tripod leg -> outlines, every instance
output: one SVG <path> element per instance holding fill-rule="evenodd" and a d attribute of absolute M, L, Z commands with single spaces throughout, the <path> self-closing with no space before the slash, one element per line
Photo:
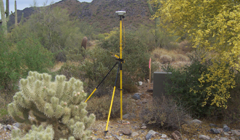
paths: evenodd
<path fill-rule="evenodd" d="M 122 122 L 122 63 L 118 64 L 120 65 L 120 118 Z"/>
<path fill-rule="evenodd" d="M 117 61 L 114 65 L 109 71 L 106 75 L 98 85 L 89 96 L 85 101 L 85 103 L 86 103 L 97 89 L 106 78 L 112 70 L 118 63 Z"/>
<path fill-rule="evenodd" d="M 105 133 L 105 137 L 106 135 L 106 134 L 108 131 L 108 126 L 110 118 L 111 111 L 114 98 L 115 91 L 116 87 L 116 83 L 118 78 L 118 76 L 120 65 L 120 61 L 119 64 L 117 73 L 114 86 L 112 97 L 109 111 L 108 116 L 108 118 L 106 126 L 106 131 L 104 131 Z"/>

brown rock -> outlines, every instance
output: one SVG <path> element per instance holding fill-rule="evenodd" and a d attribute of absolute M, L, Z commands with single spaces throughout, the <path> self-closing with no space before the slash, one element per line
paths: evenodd
<path fill-rule="evenodd" d="M 119 132 L 125 135 L 131 135 L 132 131 L 129 129 L 124 129 Z"/>
<path fill-rule="evenodd" d="M 174 140 L 181 140 L 182 139 L 181 134 L 179 131 L 174 131 L 172 134 Z"/>

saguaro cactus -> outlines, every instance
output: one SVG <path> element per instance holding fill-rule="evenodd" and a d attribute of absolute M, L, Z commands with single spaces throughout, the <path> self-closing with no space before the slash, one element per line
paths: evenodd
<path fill-rule="evenodd" d="M 7 19 L 9 15 L 9 0 L 6 0 L 6 13 L 5 11 L 6 14 Z"/>
<path fill-rule="evenodd" d="M 0 9 L 2 21 L 2 25 L 4 32 L 5 35 L 7 35 L 7 18 L 5 16 L 5 12 L 4 7 L 3 0 L 0 0 Z"/>
<path fill-rule="evenodd" d="M 17 12 L 17 4 L 16 0 L 15 1 L 15 26 L 19 25 L 18 24 L 18 18 L 17 15 L 18 17 Z"/>
<path fill-rule="evenodd" d="M 154 15 L 157 10 L 161 4 L 160 5 L 160 1 L 156 6 L 152 7 L 152 5 L 151 5 L 149 0 L 147 0 L 148 7 L 151 15 Z M 155 42 L 156 44 L 158 40 L 158 36 L 159 28 L 158 27 L 160 23 L 160 18 L 158 17 L 159 18 L 155 18 Z"/>
<path fill-rule="evenodd" d="M 44 73 L 45 74 L 40 74 L 36 72 L 32 72 L 30 71 L 27 78 L 20 80 L 20 91 L 15 94 L 13 98 L 13 102 L 8 105 L 8 112 L 16 121 L 21 123 L 36 124 L 36 125 L 42 122 L 52 125 L 54 132 L 54 139 L 67 138 L 73 135 L 75 139 L 79 139 L 83 140 L 87 139 L 91 135 L 91 131 L 87 129 L 94 123 L 95 119 L 95 114 L 90 114 L 89 118 L 87 115 L 88 113 L 85 108 L 88 105 L 84 102 L 87 94 L 83 90 L 83 83 L 79 80 L 72 78 L 68 81 L 66 81 L 66 77 L 62 75 L 57 75 L 54 82 L 51 81 L 51 75 Z M 34 117 L 36 121 L 30 121 L 28 116 Z"/>

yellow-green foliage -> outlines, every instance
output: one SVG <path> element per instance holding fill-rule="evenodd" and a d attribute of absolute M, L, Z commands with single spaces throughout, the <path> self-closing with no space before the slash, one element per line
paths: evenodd
<path fill-rule="evenodd" d="M 211 99 L 212 105 L 215 105 L 219 107 L 227 107 L 226 105 L 227 101 L 230 97 L 229 88 L 233 88 L 235 86 L 234 77 L 235 77 L 234 73 L 229 72 L 231 68 L 239 70 L 239 61 L 238 57 L 240 54 L 239 40 L 240 24 L 240 8 L 239 1 L 235 0 L 205 0 L 201 1 L 197 0 L 152 0 L 151 3 L 156 3 L 161 2 L 161 6 L 155 14 L 153 18 L 161 17 L 162 21 L 162 26 L 166 27 L 169 31 L 174 32 L 179 35 L 182 35 L 187 33 L 192 42 L 194 47 L 199 49 L 203 49 L 214 54 L 214 58 L 212 55 L 212 60 L 213 65 L 208 68 L 210 74 L 201 73 L 203 74 L 199 79 L 200 83 L 215 83 L 217 80 L 217 84 L 210 84 L 210 86 L 205 89 L 207 93 L 203 107 L 209 99 L 210 95 L 211 96 L 215 97 Z M 201 60 L 205 62 L 205 59 Z"/>

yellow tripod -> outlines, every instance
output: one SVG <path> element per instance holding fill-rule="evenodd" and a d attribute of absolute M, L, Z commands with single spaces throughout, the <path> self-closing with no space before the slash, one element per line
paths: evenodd
<path fill-rule="evenodd" d="M 120 69 L 120 117 L 122 121 L 122 63 L 124 63 L 124 60 L 122 58 L 122 49 L 123 51 L 122 46 L 122 21 L 124 17 L 124 13 L 125 15 L 126 11 L 116 11 L 116 12 L 120 18 L 120 58 L 119 56 L 115 54 L 116 60 L 117 60 L 119 61 L 114 64 L 114 65 L 109 71 L 103 79 L 99 84 L 93 91 L 85 101 L 86 102 L 88 101 L 93 94 L 105 79 L 116 65 L 118 64 L 118 69 L 116 77 L 114 86 L 112 96 L 110 107 L 109 111 L 108 116 L 106 127 L 106 130 L 104 131 L 105 135 L 105 137 L 108 131 L 108 126 L 110 118 L 111 111 L 114 98 L 116 86 L 117 81 L 119 72 Z"/>

